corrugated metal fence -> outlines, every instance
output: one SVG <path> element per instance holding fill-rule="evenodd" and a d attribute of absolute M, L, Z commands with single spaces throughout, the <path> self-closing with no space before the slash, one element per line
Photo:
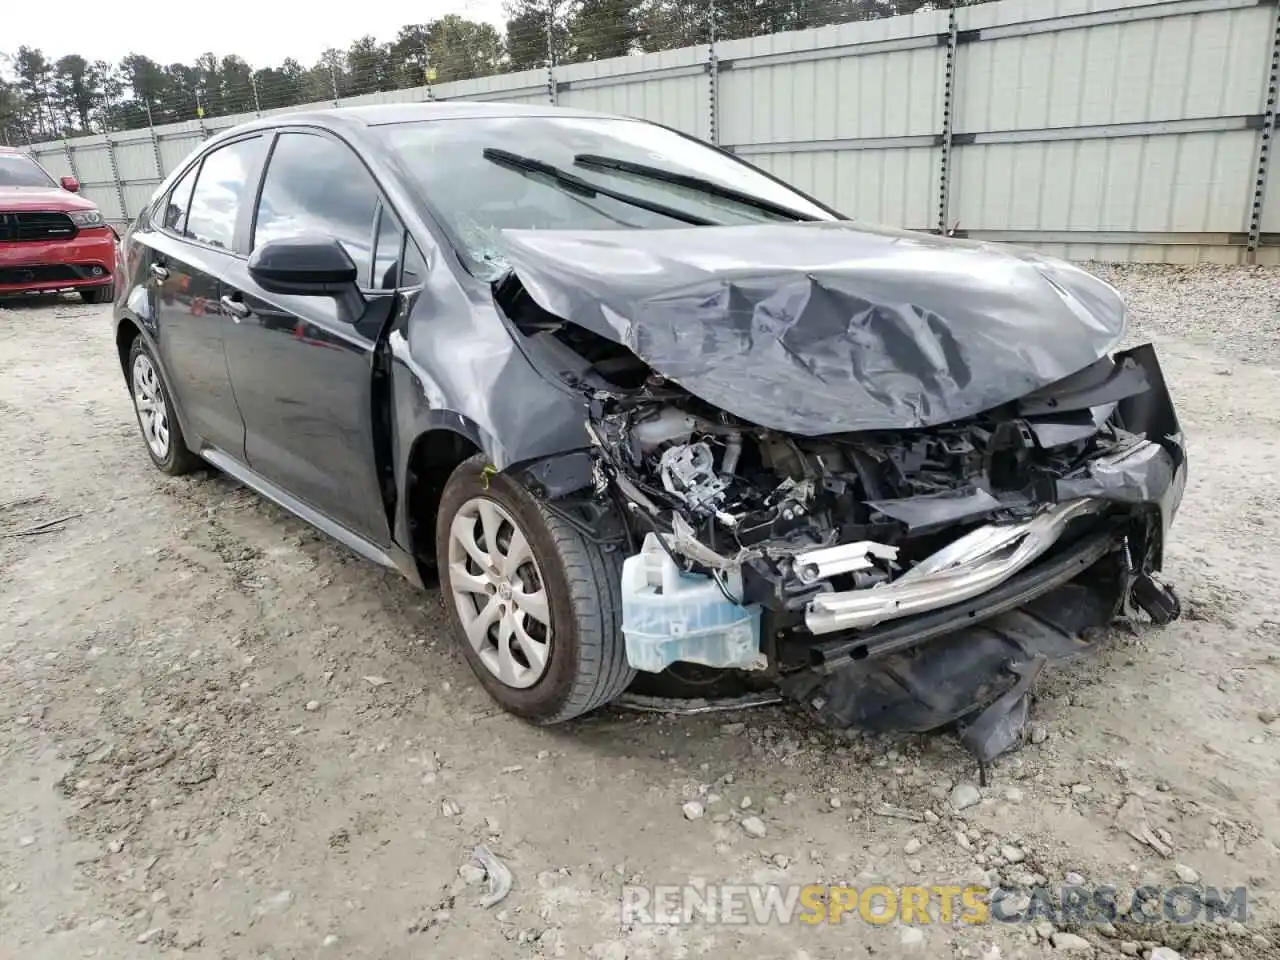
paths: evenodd
<path fill-rule="evenodd" d="M 436 99 L 535 102 L 625 114 L 661 122 L 719 144 L 860 219 L 1034 246 L 1069 258 L 1280 263 L 1280 187 L 1268 172 L 1280 79 L 1280 7 L 1275 0 L 1000 0 L 985 4 L 376 94 L 342 100 L 343 105 Z M 147 202 L 159 180 L 210 134 L 248 119 L 252 114 L 38 144 L 31 149 L 55 175 L 73 174 L 110 219 L 127 222 Z"/>

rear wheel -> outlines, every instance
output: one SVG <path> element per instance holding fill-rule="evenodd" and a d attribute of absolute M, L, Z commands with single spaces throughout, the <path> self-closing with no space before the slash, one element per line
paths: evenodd
<path fill-rule="evenodd" d="M 200 459 L 187 448 L 180 425 L 173 411 L 173 405 L 159 371 L 158 365 L 142 337 L 138 335 L 131 345 L 128 362 L 130 389 L 139 426 L 149 454 L 156 467 L 166 474 L 176 476 L 191 472 L 201 464 Z"/>
<path fill-rule="evenodd" d="M 77 292 L 85 303 L 92 304 L 100 304 L 111 303 L 114 299 L 114 284 L 109 284 L 104 286 L 82 289 Z"/>
<path fill-rule="evenodd" d="M 584 539 L 575 527 L 554 515 L 511 478 L 485 470 L 486 458 L 477 455 L 460 465 L 447 482 L 438 511 L 436 541 L 442 590 L 466 658 L 482 685 L 506 711 L 546 724 L 564 721 L 595 709 L 622 693 L 634 675 L 626 660 L 620 625 L 620 551 Z"/>

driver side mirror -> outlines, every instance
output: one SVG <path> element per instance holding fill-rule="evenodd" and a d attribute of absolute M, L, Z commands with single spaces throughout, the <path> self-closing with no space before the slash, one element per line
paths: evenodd
<path fill-rule="evenodd" d="M 345 248 L 336 240 L 330 237 L 302 236 L 271 241 L 254 250 L 248 261 L 249 273 L 262 289 L 272 293 L 301 296 L 328 296 L 337 298 L 344 317 L 351 320 L 357 319 L 363 312 L 365 302 L 357 286 L 358 270 Z"/>
<path fill-rule="evenodd" d="M 80 184 L 77 178 L 73 176 L 63 176 L 60 180 L 60 184 L 63 189 L 73 193 L 79 192 L 80 188 Z"/>

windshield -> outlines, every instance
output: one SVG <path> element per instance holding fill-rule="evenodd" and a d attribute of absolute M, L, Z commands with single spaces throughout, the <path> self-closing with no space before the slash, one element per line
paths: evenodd
<path fill-rule="evenodd" d="M 687 227 L 691 223 L 732 225 L 802 219 L 833 220 L 833 215 L 813 201 L 731 157 L 670 130 L 637 121 L 606 118 L 535 117 L 486 117 L 393 124 L 380 129 L 394 155 L 414 178 L 473 273 L 490 280 L 506 270 L 500 233 L 506 229 L 654 229 Z M 622 161 L 623 170 L 580 161 L 585 157 Z M 600 189 L 599 193 L 573 186 L 572 178 Z M 678 183 L 660 178 L 663 173 L 677 174 Z"/>
<path fill-rule="evenodd" d="M 32 159 L 24 154 L 0 152 L 0 187 L 49 187 L 53 185 L 52 181 Z"/>

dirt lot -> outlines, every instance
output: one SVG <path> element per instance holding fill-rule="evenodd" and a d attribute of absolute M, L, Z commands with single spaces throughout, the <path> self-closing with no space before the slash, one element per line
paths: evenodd
<path fill-rule="evenodd" d="M 495 712 L 445 634 L 440 599 L 368 564 L 216 473 L 171 481 L 149 466 L 112 349 L 107 311 L 66 299 L 0 308 L 0 923 L 0 957 L 25 960 L 170 955 L 229 958 L 379 957 L 650 958 L 1020 957 L 1136 953 L 1164 945 L 1186 956 L 1280 957 L 1280 493 L 1280 272 L 1162 268 L 1111 272 L 1131 299 L 1136 337 L 1155 337 L 1191 442 L 1193 474 L 1168 557 L 1189 614 L 1170 628 L 1116 628 L 1099 658 L 1058 671 L 1040 685 L 1032 744 L 998 762 L 980 803 L 956 812 L 951 791 L 977 773 L 951 737 L 868 738 L 824 733 L 781 706 L 732 715 L 674 718 L 609 711 L 561 729 L 535 729 Z M 1076 928 L 1092 948 L 1058 934 L 1055 947 L 1028 924 L 877 926 L 854 919 L 837 926 L 621 925 L 618 905 L 623 882 L 1061 883 L 1072 872 L 1088 883 L 1168 888 L 1194 871 L 1205 885 L 1250 888 L 1247 925 Z M 477 843 L 486 843 L 511 867 L 516 885 L 503 903 L 485 910 L 460 869 Z M 1161 852 L 1130 837 L 1143 818 Z M 919 821 L 881 815 L 883 803 L 912 812 Z M 687 820 L 681 805 L 694 798 L 706 813 Z M 45 534 L 13 535 L 67 516 Z M 764 822 L 763 837 L 742 828 L 752 815 Z"/>

